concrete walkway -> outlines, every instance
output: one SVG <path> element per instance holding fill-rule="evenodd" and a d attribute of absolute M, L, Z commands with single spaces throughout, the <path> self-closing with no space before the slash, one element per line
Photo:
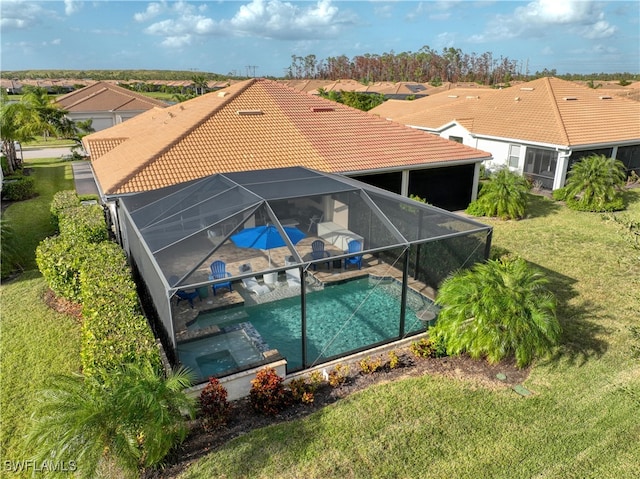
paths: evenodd
<path fill-rule="evenodd" d="M 92 169 L 89 161 L 76 161 L 72 163 L 72 167 L 76 192 L 79 195 L 94 194 L 99 196 L 99 192 L 97 187 Z"/>

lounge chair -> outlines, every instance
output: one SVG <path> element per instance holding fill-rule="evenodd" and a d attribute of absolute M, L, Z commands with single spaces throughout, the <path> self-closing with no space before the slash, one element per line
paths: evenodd
<path fill-rule="evenodd" d="M 231 277 L 230 273 L 226 272 L 226 265 L 223 261 L 217 260 L 210 264 L 211 273 L 209 276 L 209 280 L 216 280 Z M 217 283 L 212 285 L 213 292 L 215 297 L 217 289 L 224 288 L 230 289 L 228 290 L 233 292 L 231 281 L 224 281 L 226 282 Z"/>
<path fill-rule="evenodd" d="M 301 287 L 300 269 L 297 267 L 285 270 L 287 283 L 291 287 Z M 285 264 L 286 266 L 290 265 L 295 264 L 295 260 L 291 257 L 285 260 Z"/>
<path fill-rule="evenodd" d="M 345 266 L 345 270 L 347 269 L 348 265 L 353 264 L 357 265 L 360 270 L 362 266 L 362 255 L 357 256 L 353 256 L 348 258 L 345 258 L 344 262 Z M 358 240 L 353 240 L 348 243 L 348 253 L 350 254 L 362 251 L 362 244 Z"/>
<path fill-rule="evenodd" d="M 254 277 L 243 278 L 241 281 L 246 289 L 254 293 L 259 296 L 266 293 L 270 292 L 270 288 L 268 286 L 260 284 L 254 275 Z M 246 274 L 252 272 L 251 264 L 244 264 L 239 267 L 240 274 Z"/>
<path fill-rule="evenodd" d="M 325 243 L 321 240 L 316 240 L 312 242 L 312 251 L 311 255 L 313 260 L 316 260 L 330 257 L 330 253 L 325 250 Z M 317 271 L 317 264 L 313 264 L 313 269 Z M 326 262 L 328 270 L 330 267 L 330 261 Z"/>

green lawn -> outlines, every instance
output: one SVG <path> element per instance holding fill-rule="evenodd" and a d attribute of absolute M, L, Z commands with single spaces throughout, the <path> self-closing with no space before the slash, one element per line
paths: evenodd
<path fill-rule="evenodd" d="M 640 253 L 630 247 L 614 224 L 602 221 L 601 215 L 574 212 L 541 197 L 533 197 L 530 219 L 517 222 L 486 221 L 494 226 L 494 244 L 524 257 L 548 273 L 560 302 L 558 313 L 564 329 L 563 344 L 552 358 L 536 363 L 525 386 L 535 394 L 526 399 L 507 389 L 493 392 L 468 381 L 431 377 L 404 380 L 375 387 L 333 405 L 305 419 L 260 430 L 237 439 L 191 466 L 181 478 L 239 477 L 290 478 L 489 478 L 640 478 L 640 360 L 631 356 L 632 339 L 628 327 L 638 323 L 640 307 Z M 629 193 L 631 204 L 627 213 L 640 220 L 640 190 Z"/>
<path fill-rule="evenodd" d="M 61 190 L 74 189 L 72 168 L 70 163 L 62 163 L 57 159 L 50 158 L 25 161 L 25 167 L 33 169 L 31 174 L 35 177 L 36 190 L 38 194 L 35 198 L 25 201 L 17 202 L 9 206 L 2 216 L 11 226 L 13 230 L 13 237 L 9 248 L 14 254 L 18 268 L 25 270 L 36 269 L 35 258 L 35 249 L 41 240 L 55 232 L 50 220 L 50 204 L 54 193 Z M 5 277 L 13 265 L 2 263 L 2 276 Z"/>
<path fill-rule="evenodd" d="M 2 311 L 0 319 L 0 398 L 2 426 L 0 430 L 0 459 L 17 461 L 29 458 L 28 446 L 23 443 L 23 436 L 27 429 L 30 416 L 34 410 L 37 399 L 37 391 L 42 387 L 43 381 L 53 374 L 80 371 L 80 326 L 73 318 L 51 311 L 42 300 L 46 285 L 35 265 L 35 248 L 42 239 L 54 232 L 50 220 L 49 206 L 53 195 L 56 191 L 73 188 L 71 166 L 54 159 L 32 160 L 25 165 L 32 168 L 39 197 L 10 205 L 2 216 L 13 226 L 14 236 L 9 246 L 19 255 L 21 265 L 26 271 L 10 281 L 4 282 L 0 288 Z"/>

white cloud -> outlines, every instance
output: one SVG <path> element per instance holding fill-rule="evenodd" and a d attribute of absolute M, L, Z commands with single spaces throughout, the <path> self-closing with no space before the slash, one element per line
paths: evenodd
<path fill-rule="evenodd" d="M 611 37 L 618 29 L 606 21 L 600 3 L 586 0 L 535 0 L 523 6 L 518 6 L 511 15 L 498 15 L 492 22 L 484 33 L 472 36 L 470 40 L 477 42 L 489 40 L 509 39 L 519 37 L 543 37 L 552 31 L 557 32 L 561 29 L 568 33 L 590 39 Z"/>
<path fill-rule="evenodd" d="M 188 34 L 167 37 L 162 41 L 162 45 L 168 48 L 172 48 L 179 49 L 188 46 L 192 43 L 192 35 Z"/>
<path fill-rule="evenodd" d="M 68 17 L 69 16 L 77 12 L 81 9 L 82 5 L 82 3 L 77 0 L 64 0 L 65 9 L 65 13 Z"/>
<path fill-rule="evenodd" d="M 151 24 L 145 29 L 145 33 L 164 37 L 163 46 L 183 47 L 195 41 L 197 37 L 214 35 L 241 36 L 297 40 L 307 40 L 336 36 L 345 26 L 356 21 L 350 14 L 342 12 L 329 0 L 320 0 L 315 3 L 301 3 L 295 4 L 278 0 L 253 0 L 240 6 L 234 16 L 228 19 L 217 20 L 204 15 L 206 5 L 197 7 L 183 0 L 169 6 L 165 2 L 149 4 L 145 12 L 135 14 L 134 19 L 141 22 L 163 15 L 170 17 Z"/>
<path fill-rule="evenodd" d="M 345 24 L 352 23 L 353 19 L 347 14 L 339 14 L 339 8 L 332 4 L 331 0 L 320 0 L 316 3 L 309 6 L 304 3 L 296 5 L 278 0 L 252 0 L 249 4 L 241 6 L 237 13 L 229 22 L 230 28 L 237 34 L 254 36 L 266 38 L 295 39 L 323 38 L 338 34 Z M 297 5 L 304 5 L 304 9 Z"/>
<path fill-rule="evenodd" d="M 0 19 L 0 28 L 6 31 L 20 29 L 26 29 L 32 27 L 41 23 L 44 17 L 52 14 L 43 9 L 40 5 L 28 2 L 24 2 L 20 0 L 2 0 L 2 15 Z"/>
<path fill-rule="evenodd" d="M 60 45 L 62 42 L 60 38 L 57 38 L 51 41 L 52 46 L 53 45 Z"/>
<path fill-rule="evenodd" d="M 166 8 L 166 3 L 164 2 L 160 3 L 155 2 L 148 4 L 145 12 L 134 13 L 134 20 L 137 22 L 145 22 L 150 20 L 156 17 L 162 13 Z"/>

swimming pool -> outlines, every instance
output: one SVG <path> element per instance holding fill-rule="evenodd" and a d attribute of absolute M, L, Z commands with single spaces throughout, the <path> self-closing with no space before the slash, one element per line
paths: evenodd
<path fill-rule="evenodd" d="M 401 302 L 401 286 L 397 281 L 363 278 L 325 287 L 321 290 L 306 294 L 307 365 L 320 363 L 334 357 L 399 337 Z M 249 322 L 270 347 L 279 351 L 287 360 L 289 371 L 302 368 L 302 333 L 300 297 L 296 296 L 258 305 L 241 307 L 242 315 L 237 308 L 201 314 L 189 329 L 202 329 L 215 324 L 219 326 L 239 322 Z M 417 316 L 428 309 L 437 315 L 437 308 L 428 298 L 408 289 L 405 322 L 405 334 L 415 333 L 424 329 L 425 325 Z"/>

